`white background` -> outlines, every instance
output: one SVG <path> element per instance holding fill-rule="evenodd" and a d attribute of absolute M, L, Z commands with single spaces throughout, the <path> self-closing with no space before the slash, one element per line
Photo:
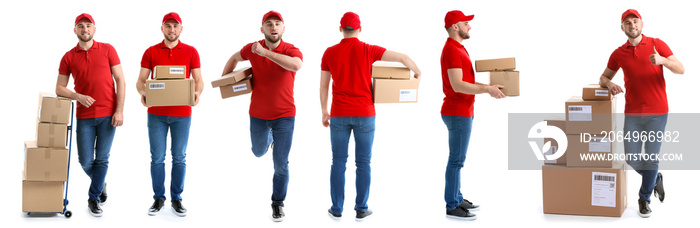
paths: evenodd
<path fill-rule="evenodd" d="M 583 85 L 597 82 L 612 51 L 627 40 L 619 25 L 621 13 L 629 8 L 637 8 L 645 21 L 644 34 L 664 39 L 686 67 L 685 76 L 674 75 L 666 70 L 668 96 L 671 113 L 698 113 L 693 91 L 697 84 L 697 30 L 692 27 L 696 10 L 691 1 L 424 1 L 412 3 L 405 1 L 209 1 L 13 1 L 0 3 L 0 18 L 3 30 L 0 55 L 4 79 L 2 95 L 5 99 L 1 119 L 5 122 L 0 144 L 6 150 L 0 162 L 0 192 L 4 199 L 0 211 L 0 223 L 26 227 L 85 227 L 89 226 L 120 227 L 124 225 L 189 227 L 199 225 L 242 227 L 296 227 L 473 226 L 482 227 L 532 225 L 537 227 L 675 225 L 694 222 L 698 171 L 664 171 L 668 202 L 661 204 L 653 197 L 651 219 L 637 217 L 637 192 L 641 179 L 634 171 L 629 172 L 629 205 L 622 218 L 552 215 L 542 214 L 541 171 L 508 171 L 507 166 L 507 113 L 562 113 L 565 99 L 579 94 Z M 118 128 L 112 149 L 108 174 L 109 196 L 102 218 L 90 217 L 86 204 L 89 180 L 80 168 L 75 145 L 71 159 L 69 199 L 73 217 L 67 220 L 60 216 L 28 217 L 21 212 L 21 176 L 23 159 L 23 141 L 34 139 L 37 98 L 39 91 L 53 92 L 60 58 L 78 42 L 72 30 L 75 17 L 84 12 L 92 14 L 96 22 L 95 40 L 112 44 L 119 54 L 127 83 L 124 126 Z M 329 130 L 321 125 L 318 92 L 321 56 L 324 50 L 340 41 L 339 19 L 347 10 L 360 14 L 363 30 L 360 40 L 409 55 L 423 72 L 417 104 L 381 104 L 376 106 L 377 121 L 372 163 L 372 184 L 369 206 L 376 213 L 363 223 L 354 222 L 354 167 L 352 154 L 348 162 L 345 212 L 340 222 L 332 221 L 325 212 L 331 205 L 329 194 L 329 176 L 331 160 Z M 154 218 L 145 213 L 153 201 L 149 169 L 150 158 L 146 124 L 146 108 L 141 105 L 135 87 L 143 51 L 163 39 L 160 27 L 163 15 L 172 11 L 178 12 L 183 20 L 182 41 L 197 48 L 200 54 L 205 87 L 200 104 L 194 108 L 187 160 L 187 176 L 183 202 L 189 211 L 188 217 L 177 218 L 168 207 Z M 295 96 L 297 111 L 295 136 L 290 156 L 290 181 L 285 210 L 288 218 L 281 224 L 269 221 L 272 169 L 271 154 L 258 159 L 251 153 L 248 123 L 249 95 L 222 100 L 219 91 L 210 87 L 210 81 L 219 77 L 227 59 L 246 44 L 263 38 L 259 28 L 261 16 L 269 10 L 281 12 L 287 24 L 284 40 L 297 46 L 304 53 L 304 65 L 295 78 Z M 476 221 L 470 223 L 445 219 L 443 198 L 444 172 L 448 151 L 446 129 L 440 118 L 442 95 L 439 57 L 447 35 L 443 28 L 445 12 L 454 9 L 477 15 L 471 23 L 471 38 L 463 43 L 474 59 L 515 57 L 521 76 L 521 96 L 497 100 L 481 94 L 476 99 L 473 132 L 462 177 L 462 190 L 467 198 L 483 206 Z M 477 82 L 488 82 L 488 73 L 477 73 Z M 613 80 L 622 85 L 622 72 Z M 625 99 L 620 99 L 618 110 L 623 110 Z"/>

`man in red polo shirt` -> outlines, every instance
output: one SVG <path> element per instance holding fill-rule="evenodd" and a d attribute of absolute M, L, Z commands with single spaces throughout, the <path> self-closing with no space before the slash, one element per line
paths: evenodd
<path fill-rule="evenodd" d="M 355 204 L 356 220 L 362 220 L 373 213 L 367 207 L 371 177 L 370 164 L 375 125 L 375 110 L 372 95 L 372 87 L 371 68 L 373 63 L 378 60 L 400 62 L 414 72 L 414 77 L 420 79 L 421 72 L 411 58 L 403 54 L 387 50 L 382 47 L 365 43 L 358 39 L 361 29 L 360 17 L 352 12 L 346 12 L 341 19 L 339 30 L 344 35 L 340 43 L 328 48 L 322 56 L 320 90 L 320 96 L 322 111 L 322 123 L 324 127 L 331 127 L 331 139 L 333 158 L 331 169 L 331 193 L 332 205 L 328 212 L 329 216 L 334 219 L 340 219 L 343 211 L 346 162 L 348 157 L 349 134 L 353 133 L 355 138 L 356 174 L 356 190 L 357 194 Z M 328 95 L 331 78 L 333 82 L 333 97 L 330 113 L 328 111 Z"/>
<path fill-rule="evenodd" d="M 179 216 L 186 216 L 187 210 L 183 207 L 181 195 L 183 191 L 186 167 L 185 159 L 191 120 L 191 106 L 166 106 L 162 107 L 148 107 L 148 124 L 151 159 L 151 172 L 154 202 L 149 209 L 149 215 L 156 215 L 163 206 L 166 199 L 164 183 L 165 179 L 165 169 L 164 164 L 168 130 L 170 130 L 171 138 L 172 165 L 170 186 L 171 204 L 174 213 Z M 198 104 L 200 95 L 203 89 L 203 83 L 201 74 L 199 54 L 195 48 L 180 41 L 179 36 L 183 29 L 181 17 L 176 13 L 172 12 L 164 16 L 161 27 L 164 37 L 162 42 L 148 48 L 143 55 L 139 77 L 136 87 L 141 96 L 141 101 L 145 107 L 146 81 L 153 71 L 154 67 L 160 65 L 186 65 L 187 78 L 193 77 L 195 84 L 195 105 Z"/>
<path fill-rule="evenodd" d="M 629 9 L 622 14 L 621 30 L 627 35 L 628 40 L 611 54 L 607 67 L 600 78 L 599 84 L 603 87 L 607 87 L 614 96 L 624 91 L 619 85 L 611 81 L 619 69 L 623 69 L 625 88 L 627 88 L 625 110 L 624 135 L 629 135 L 634 132 L 641 134 L 645 132 L 657 133 L 665 131 L 668 114 L 668 106 L 663 66 L 676 74 L 684 74 L 684 68 L 682 64 L 675 56 L 667 44 L 658 38 L 648 37 L 642 34 L 643 23 L 641 15 L 635 9 Z M 632 168 L 642 176 L 642 185 L 639 192 L 639 207 L 638 214 L 644 218 L 651 216 L 649 205 L 652 192 L 663 202 L 665 194 L 662 174 L 658 172 L 659 159 L 642 159 L 640 155 L 644 145 L 646 154 L 659 154 L 662 141 L 651 141 L 647 142 L 626 140 L 624 145 L 627 162 Z"/>
<path fill-rule="evenodd" d="M 284 21 L 280 13 L 271 10 L 263 16 L 261 31 L 264 35 L 264 39 L 246 45 L 229 59 L 222 74 L 232 73 L 239 61 L 250 61 L 252 68 L 252 83 L 253 87 L 249 111 L 250 119 L 250 132 L 252 147 L 252 151 L 257 158 L 266 154 L 271 144 L 272 146 L 274 169 L 272 203 L 272 218 L 276 223 L 284 220 L 285 215 L 283 209 L 289 180 L 288 169 L 288 158 L 291 147 L 294 128 L 296 110 L 294 100 L 294 83 L 296 72 L 301 68 L 303 56 L 299 49 L 293 45 L 282 40 L 282 36 L 285 30 Z"/>
<path fill-rule="evenodd" d="M 107 199 L 105 184 L 105 179 L 108 167 L 108 159 L 115 132 L 115 128 L 123 124 L 123 109 L 125 93 L 125 84 L 119 57 L 114 47 L 109 44 L 94 41 L 93 37 L 96 30 L 95 23 L 91 15 L 85 13 L 78 16 L 75 21 L 74 32 L 79 40 L 78 45 L 66 53 L 61 60 L 56 87 L 56 93 L 60 96 L 67 97 L 78 101 L 77 112 L 77 127 L 76 132 L 79 161 L 84 171 L 91 179 L 89 191 L 88 207 L 91 215 L 98 217 L 102 215 L 101 203 L 105 203 Z M 74 92 L 66 88 L 71 74 L 74 80 Z"/>

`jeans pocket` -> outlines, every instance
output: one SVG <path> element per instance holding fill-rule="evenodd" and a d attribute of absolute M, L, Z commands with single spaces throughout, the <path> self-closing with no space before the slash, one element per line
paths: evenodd
<path fill-rule="evenodd" d="M 370 132 L 375 130 L 375 117 L 363 117 L 359 118 L 359 125 L 360 129 L 364 132 Z"/>
<path fill-rule="evenodd" d="M 330 120 L 330 126 L 332 130 L 341 130 L 343 127 L 343 123 L 344 117 L 331 117 Z"/>

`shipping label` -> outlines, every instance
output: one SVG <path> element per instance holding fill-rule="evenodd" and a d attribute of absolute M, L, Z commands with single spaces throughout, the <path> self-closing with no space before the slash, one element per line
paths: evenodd
<path fill-rule="evenodd" d="M 569 111 L 568 121 L 592 121 L 592 106 L 588 105 L 572 105 L 568 106 L 568 113 Z"/>
<path fill-rule="evenodd" d="M 616 185 L 617 173 L 592 172 L 592 185 L 591 205 L 593 206 L 612 207 L 616 207 Z"/>
<path fill-rule="evenodd" d="M 406 102 L 413 101 L 417 101 L 417 89 L 401 89 L 399 93 L 399 102 Z"/>

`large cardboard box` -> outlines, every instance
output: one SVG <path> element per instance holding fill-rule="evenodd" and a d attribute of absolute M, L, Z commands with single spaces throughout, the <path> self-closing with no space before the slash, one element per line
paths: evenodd
<path fill-rule="evenodd" d="M 38 109 L 37 113 L 40 122 L 52 123 L 67 124 L 70 122 L 71 114 L 71 100 L 67 98 L 62 97 L 58 97 L 53 94 L 49 93 L 40 93 L 38 105 Z"/>
<path fill-rule="evenodd" d="M 497 59 L 477 60 L 475 62 L 475 71 L 478 72 L 497 71 L 514 70 L 516 69 L 515 64 L 515 58 L 501 58 Z"/>
<path fill-rule="evenodd" d="M 599 134 L 603 131 L 612 131 L 615 127 L 615 98 L 608 101 L 584 101 L 580 96 L 575 96 L 566 101 L 565 105 L 567 122 L 566 123 L 566 134 L 577 134 L 584 133 Z"/>
<path fill-rule="evenodd" d="M 374 99 L 374 103 L 417 103 L 419 80 L 417 79 L 404 80 L 390 79 L 374 79 L 373 92 Z"/>
<path fill-rule="evenodd" d="M 609 92 L 608 88 L 604 88 L 600 86 L 597 84 L 591 84 L 583 87 L 582 94 L 582 99 L 585 101 L 592 101 L 599 100 L 604 101 L 611 100 L 612 98 L 611 94 Z"/>
<path fill-rule="evenodd" d="M 233 84 L 225 85 L 220 87 L 219 86 L 222 98 L 223 99 L 250 93 L 252 92 L 252 82 L 251 77 L 247 77 L 247 78 Z"/>
<path fill-rule="evenodd" d="M 182 65 L 159 65 L 154 67 L 154 79 L 158 80 L 161 79 L 185 79 L 187 75 L 186 68 L 187 70 L 186 66 Z"/>
<path fill-rule="evenodd" d="M 194 86 L 194 80 L 190 78 L 188 79 L 153 80 L 146 80 L 146 106 L 150 107 L 157 106 L 182 106 L 186 105 L 193 106 L 195 101 L 194 94 L 195 89 Z"/>
<path fill-rule="evenodd" d="M 37 125 L 36 138 L 37 146 L 40 147 L 50 148 L 65 149 L 67 140 L 67 124 L 61 124 L 43 123 L 39 122 Z"/>
<path fill-rule="evenodd" d="M 542 168 L 543 202 L 543 212 L 547 214 L 560 214 L 602 216 L 620 217 L 626 208 L 628 203 L 627 194 L 627 174 L 624 164 L 616 164 L 611 168 L 575 168 L 558 165 L 544 164 Z"/>
<path fill-rule="evenodd" d="M 507 96 L 519 96 L 520 94 L 519 71 L 490 71 L 490 85 L 502 85 L 505 87 L 500 90 Z"/>
<path fill-rule="evenodd" d="M 399 63 L 395 62 L 388 62 L 378 61 L 373 64 L 372 69 L 372 78 L 399 79 L 410 79 L 411 77 L 410 70 L 403 65 Z"/>
<path fill-rule="evenodd" d="M 24 180 L 33 181 L 67 181 L 69 153 L 68 149 L 41 148 L 37 147 L 36 141 L 26 141 L 25 146 Z"/>
<path fill-rule="evenodd" d="M 64 182 L 60 181 L 32 181 L 22 180 L 22 208 L 23 212 L 63 212 Z"/>
<path fill-rule="evenodd" d="M 554 126 L 559 128 L 565 132 L 566 124 L 565 118 L 562 114 L 562 116 L 552 117 L 545 120 L 548 126 Z M 550 150 L 545 152 L 545 155 L 549 155 L 553 154 L 557 152 L 559 148 L 558 142 L 551 138 L 544 138 L 544 143 L 550 142 Z M 566 153 L 559 158 L 555 160 L 545 160 L 544 163 L 547 164 L 552 164 L 565 165 L 567 164 L 567 160 Z"/>
<path fill-rule="evenodd" d="M 222 77 L 212 81 L 212 88 L 214 88 L 233 84 L 242 80 L 252 75 L 252 69 L 251 67 L 247 67 L 242 69 L 238 70 L 232 72 L 222 76 Z"/>
<path fill-rule="evenodd" d="M 604 135 L 600 135 L 590 134 L 590 136 L 579 134 L 574 135 L 567 135 L 568 143 L 568 147 L 565 154 L 566 158 L 566 166 L 571 167 L 596 167 L 609 168 L 613 167 L 613 160 L 612 155 L 614 155 L 616 151 L 616 145 L 608 138 L 603 138 Z"/>

